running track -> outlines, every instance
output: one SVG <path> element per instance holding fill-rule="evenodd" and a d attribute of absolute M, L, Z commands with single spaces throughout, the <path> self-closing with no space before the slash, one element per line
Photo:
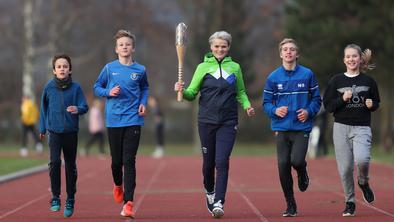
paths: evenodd
<path fill-rule="evenodd" d="M 282 221 L 301 222 L 331 222 L 335 221 L 358 222 L 394 222 L 394 167 L 383 165 L 373 164 L 370 171 L 371 177 L 371 185 L 375 192 L 377 200 L 373 206 L 364 204 L 358 186 L 356 190 L 357 206 L 355 218 L 344 218 L 340 215 L 344 207 L 342 191 L 334 160 L 328 159 L 310 160 L 308 165 L 311 179 L 311 185 L 307 192 L 303 193 L 296 191 L 296 197 L 298 205 L 298 216 L 294 218 L 282 218 L 281 213 L 285 207 L 277 175 L 276 159 L 263 157 L 233 157 L 231 161 L 230 178 L 224 217 L 219 220 L 246 222 L 278 222 Z M 75 213 L 72 218 L 66 219 L 62 217 L 62 211 L 54 213 L 49 211 L 49 179 L 46 172 L 0 184 L 0 221 L 19 222 L 25 221 L 34 222 L 71 221 L 77 222 L 132 221 L 119 216 L 121 205 L 115 203 L 112 199 L 112 183 L 109 158 L 85 157 L 79 157 L 78 162 L 79 176 L 78 181 Z M 138 176 L 135 202 L 136 206 L 136 221 L 148 222 L 153 221 L 181 222 L 198 221 L 204 222 L 217 220 L 212 218 L 205 208 L 205 200 L 202 190 L 201 160 L 198 156 L 180 157 L 168 157 L 158 160 L 143 156 L 137 159 L 137 168 Z M 64 182 L 62 188 L 62 204 L 64 204 Z"/>

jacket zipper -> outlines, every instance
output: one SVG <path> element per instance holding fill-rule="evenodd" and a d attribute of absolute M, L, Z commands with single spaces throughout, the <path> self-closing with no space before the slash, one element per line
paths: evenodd
<path fill-rule="evenodd" d="M 219 69 L 220 73 L 220 77 L 222 77 L 222 73 L 221 64 L 222 61 L 218 61 Z"/>
<path fill-rule="evenodd" d="M 61 95 L 61 99 L 62 103 L 61 106 L 62 104 L 61 108 L 63 115 L 62 114 L 63 118 L 63 125 L 64 129 L 63 129 L 65 132 L 66 128 L 66 114 L 64 110 L 65 106 L 64 99 L 64 94 L 63 90 L 60 90 Z"/>

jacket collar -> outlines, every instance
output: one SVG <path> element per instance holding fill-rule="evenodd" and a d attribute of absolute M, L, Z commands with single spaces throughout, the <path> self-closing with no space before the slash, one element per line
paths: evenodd
<path fill-rule="evenodd" d="M 281 66 L 281 70 L 288 75 L 292 75 L 292 74 L 297 72 L 299 68 L 299 64 L 297 63 L 294 69 L 295 70 L 286 70 L 282 64 Z"/>
<path fill-rule="evenodd" d="M 204 62 L 208 62 L 210 63 L 215 62 L 213 63 L 218 63 L 217 59 L 213 56 L 212 52 L 208 52 L 210 53 L 206 53 L 204 57 Z M 221 62 L 222 63 L 232 61 L 231 57 L 227 55 L 226 58 L 225 56 Z"/>

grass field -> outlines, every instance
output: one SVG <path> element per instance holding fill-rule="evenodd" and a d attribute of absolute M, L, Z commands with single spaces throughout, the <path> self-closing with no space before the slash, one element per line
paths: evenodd
<path fill-rule="evenodd" d="M 36 166 L 42 165 L 47 163 L 48 162 L 45 157 L 45 159 L 32 159 L 17 157 L 2 157 L 1 155 L 0 160 L 0 176 L 3 175 L 21 170 Z"/>
<path fill-rule="evenodd" d="M 3 175 L 20 170 L 48 163 L 48 153 L 46 152 L 39 154 L 32 152 L 30 156 L 23 158 L 19 156 L 19 147 L 15 145 L 0 145 L 0 175 Z M 236 144 L 232 154 L 234 156 L 269 156 L 276 155 L 275 145 L 257 144 L 243 144 Z M 165 151 L 165 155 L 174 156 L 200 155 L 199 148 L 191 144 L 167 144 Z M 372 148 L 372 161 L 374 162 L 394 165 L 394 152 L 388 153 L 382 153 L 375 147 Z M 141 144 L 139 148 L 138 155 L 150 155 L 154 149 L 154 145 L 145 144 Z M 91 155 L 98 155 L 97 147 L 91 147 Z M 331 146 L 328 158 L 334 158 L 333 148 Z M 109 154 L 109 149 L 105 151 Z M 78 149 L 82 149 L 80 145 Z"/>

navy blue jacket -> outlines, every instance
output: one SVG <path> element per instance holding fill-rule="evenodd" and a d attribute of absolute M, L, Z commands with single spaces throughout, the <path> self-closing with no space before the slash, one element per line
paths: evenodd
<path fill-rule="evenodd" d="M 85 97 L 81 88 L 79 84 L 73 81 L 68 89 L 62 89 L 58 88 L 56 84 L 55 79 L 51 79 L 46 85 L 43 92 L 41 100 L 40 117 L 40 133 L 45 134 L 47 130 L 51 132 L 60 133 L 65 133 L 78 132 L 79 128 L 79 116 L 87 112 L 88 108 Z M 66 111 L 68 106 L 77 106 L 78 110 L 78 114 L 73 114 Z"/>

